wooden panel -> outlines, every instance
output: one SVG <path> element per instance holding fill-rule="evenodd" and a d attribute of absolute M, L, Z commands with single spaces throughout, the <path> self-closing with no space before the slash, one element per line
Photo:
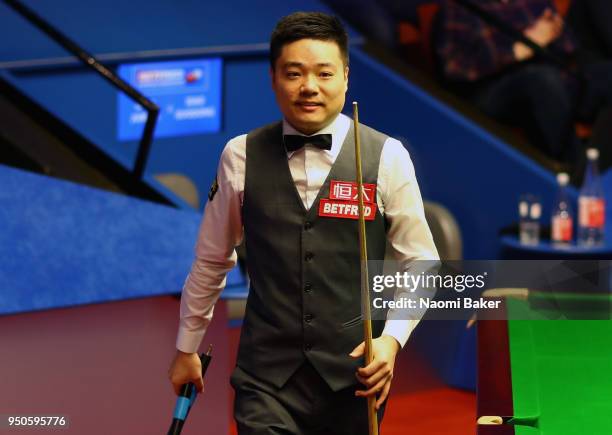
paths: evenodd
<path fill-rule="evenodd" d="M 477 416 L 512 416 L 514 412 L 513 407 L 508 328 L 507 320 L 479 320 L 478 325 L 478 354 L 477 358 L 478 366 L 477 393 Z M 495 434 L 514 434 L 514 426 L 479 426 L 478 435 Z"/>

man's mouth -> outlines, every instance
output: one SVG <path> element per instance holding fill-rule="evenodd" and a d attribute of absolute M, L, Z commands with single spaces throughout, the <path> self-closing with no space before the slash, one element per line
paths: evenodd
<path fill-rule="evenodd" d="M 307 107 L 314 107 L 323 106 L 323 104 L 319 102 L 300 101 L 299 101 L 295 103 L 298 104 L 296 105 Z"/>
<path fill-rule="evenodd" d="M 302 111 L 306 113 L 312 113 L 316 112 L 319 108 L 323 106 L 323 104 L 319 102 L 299 101 L 297 102 L 296 103 L 297 107 Z"/>

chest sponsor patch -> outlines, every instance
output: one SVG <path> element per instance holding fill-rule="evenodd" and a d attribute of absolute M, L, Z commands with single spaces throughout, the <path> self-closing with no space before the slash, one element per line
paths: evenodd
<path fill-rule="evenodd" d="M 335 180 L 330 180 L 330 190 L 329 199 L 333 200 L 354 201 L 358 201 L 358 190 L 356 182 L 341 181 Z M 369 184 L 363 183 L 363 198 L 364 204 L 375 204 L 376 192 L 376 184 Z"/>
<path fill-rule="evenodd" d="M 335 218 L 356 219 L 355 220 L 359 218 L 358 201 L 351 201 L 322 198 L 319 203 L 319 216 Z M 369 221 L 374 220 L 377 206 L 375 203 L 364 203 L 364 218 Z"/>

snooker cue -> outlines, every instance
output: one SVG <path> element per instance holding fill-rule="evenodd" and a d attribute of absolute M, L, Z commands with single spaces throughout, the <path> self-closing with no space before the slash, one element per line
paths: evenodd
<path fill-rule="evenodd" d="M 363 188 L 360 141 L 359 131 L 358 106 L 357 102 L 353 102 L 353 111 L 355 146 L 356 168 L 358 199 L 358 219 L 359 235 L 361 283 L 361 295 L 362 311 L 364 315 L 364 329 L 365 359 L 366 365 L 370 364 L 373 360 L 372 347 L 372 332 L 370 302 L 368 267 L 367 262 L 366 237 L 363 195 Z M 378 435 L 378 421 L 375 407 L 376 401 L 376 395 L 367 397 L 369 435 Z"/>
<path fill-rule="evenodd" d="M 524 417 L 506 416 L 482 416 L 477 419 L 477 425 L 505 425 L 522 426 L 539 427 L 539 416 L 528 416 Z"/>

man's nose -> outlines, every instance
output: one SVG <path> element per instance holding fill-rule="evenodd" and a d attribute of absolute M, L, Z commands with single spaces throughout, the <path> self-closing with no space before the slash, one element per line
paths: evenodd
<path fill-rule="evenodd" d="M 300 89 L 302 93 L 310 94 L 317 93 L 318 91 L 318 85 L 317 81 L 315 77 L 311 75 L 309 75 L 305 77 L 305 78 Z"/>

